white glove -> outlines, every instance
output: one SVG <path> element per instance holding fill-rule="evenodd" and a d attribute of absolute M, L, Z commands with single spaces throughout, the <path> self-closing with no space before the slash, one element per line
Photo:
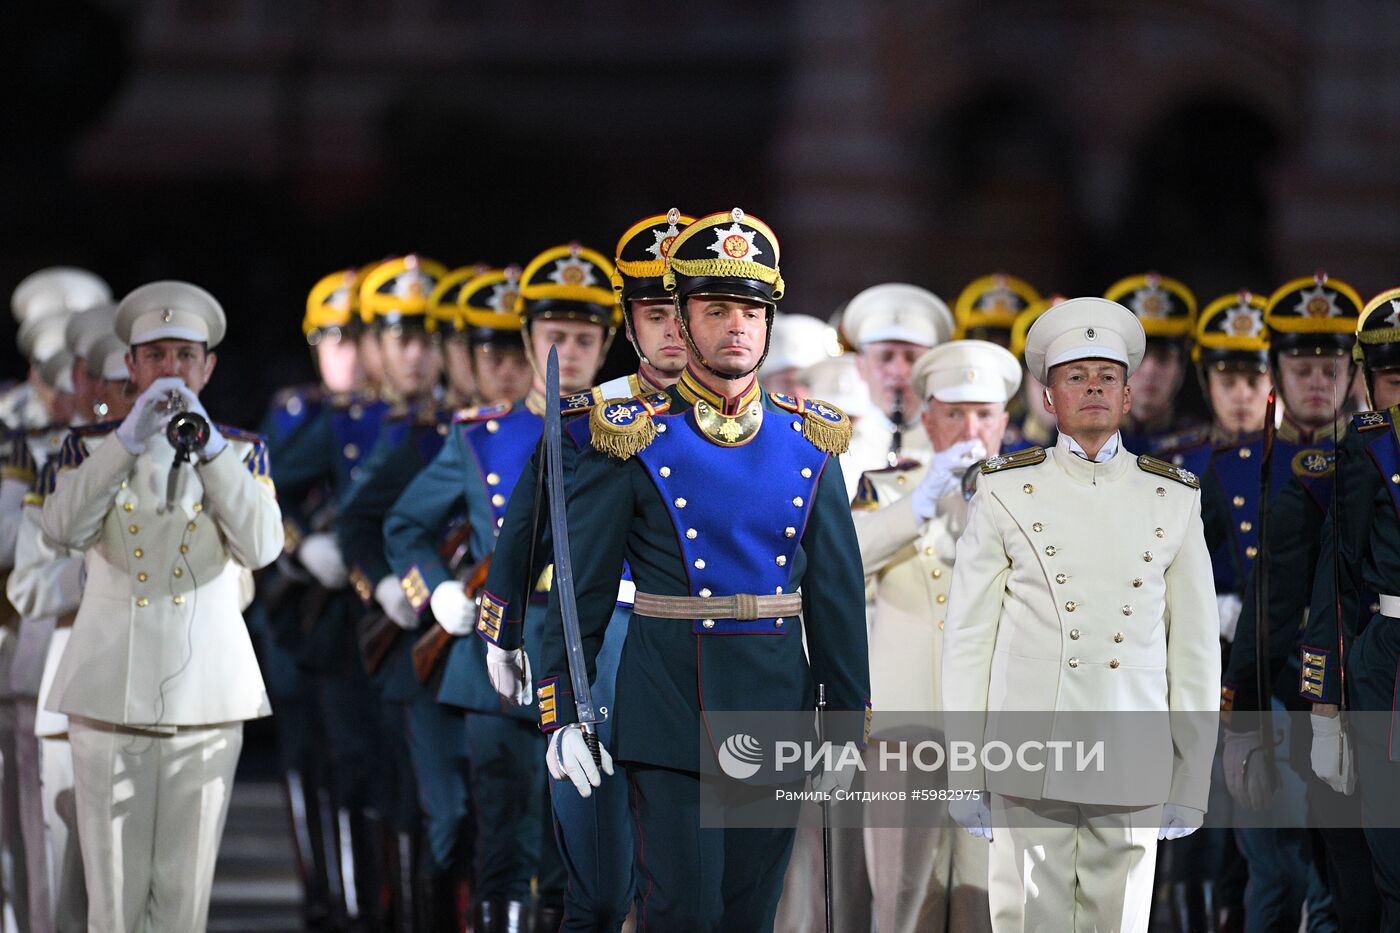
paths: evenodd
<path fill-rule="evenodd" d="M 547 751 L 547 767 L 552 779 L 561 780 L 567 777 L 575 786 L 582 797 L 589 797 L 594 787 L 600 786 L 601 776 L 584 739 L 582 727 L 575 723 L 557 730 L 551 735 Z M 599 745 L 602 772 L 612 776 L 614 772 L 612 759 L 606 748 Z"/>
<path fill-rule="evenodd" d="M 337 590 L 345 586 L 348 578 L 348 572 L 334 535 L 330 533 L 322 532 L 305 536 L 297 549 L 297 558 L 305 569 L 326 589 Z"/>
<path fill-rule="evenodd" d="M 959 489 L 967 468 L 987 456 L 985 448 L 979 439 L 969 439 L 955 444 L 943 451 L 934 454 L 924 478 L 912 493 L 912 506 L 916 517 L 923 521 L 931 520 L 937 513 L 937 501 Z"/>
<path fill-rule="evenodd" d="M 855 757 L 849 754 L 843 754 L 843 748 L 832 746 L 830 753 L 834 767 L 829 769 L 825 768 L 813 777 L 812 786 L 814 791 L 829 794 L 839 789 L 844 791 L 849 789 L 859 768 Z"/>
<path fill-rule="evenodd" d="M 184 382 L 177 377 L 162 377 L 154 381 L 137 399 L 128 415 L 114 432 L 125 449 L 135 457 L 144 452 L 148 442 L 162 427 L 169 416 L 157 410 L 157 405 L 176 387 L 184 388 Z"/>
<path fill-rule="evenodd" d="M 991 841 L 993 837 L 990 809 L 986 801 L 986 791 L 975 798 L 966 798 L 950 801 L 948 809 L 950 815 L 956 823 L 965 829 L 973 836 Z"/>
<path fill-rule="evenodd" d="M 420 626 L 417 614 L 411 605 L 399 579 L 391 574 L 383 578 L 376 584 L 374 592 L 375 599 L 392 622 L 406 631 L 414 631 Z"/>
<path fill-rule="evenodd" d="M 520 648 L 507 650 L 488 642 L 486 659 L 490 683 L 499 695 L 518 706 L 529 706 L 533 700 L 532 676 L 528 655 Z"/>
<path fill-rule="evenodd" d="M 1341 715 L 1325 716 L 1315 712 L 1310 714 L 1313 733 L 1311 749 L 1311 764 L 1313 772 L 1334 790 L 1348 796 L 1354 792 L 1356 784 L 1356 774 L 1353 763 L 1353 755 L 1347 731 L 1343 725 Z"/>
<path fill-rule="evenodd" d="M 1219 628 L 1220 636 L 1227 642 L 1233 642 L 1239 617 L 1242 609 L 1242 600 L 1238 595 L 1230 593 L 1216 595 L 1219 620 Z"/>
<path fill-rule="evenodd" d="M 1227 788 L 1232 798 L 1242 807 L 1258 811 L 1267 809 L 1271 803 L 1275 785 L 1274 776 L 1268 772 L 1267 761 L 1261 745 L 1258 730 L 1237 730 L 1225 727 L 1223 741 L 1223 767 Z"/>
<path fill-rule="evenodd" d="M 209 425 L 209 436 L 204 446 L 199 452 L 200 459 L 206 461 L 213 458 L 227 446 L 227 441 L 216 426 L 196 393 L 187 386 L 182 381 L 177 389 L 184 398 L 186 411 L 196 413 L 203 417 Z"/>
<path fill-rule="evenodd" d="M 1163 809 L 1161 824 L 1158 840 L 1170 840 L 1182 838 L 1191 834 L 1203 824 L 1204 812 L 1195 808 L 1166 802 Z"/>
<path fill-rule="evenodd" d="M 476 604 L 466 593 L 462 583 L 456 580 L 447 580 L 437 585 L 431 594 L 429 604 L 434 617 L 439 625 L 449 633 L 455 636 L 469 635 L 476 627 Z"/>

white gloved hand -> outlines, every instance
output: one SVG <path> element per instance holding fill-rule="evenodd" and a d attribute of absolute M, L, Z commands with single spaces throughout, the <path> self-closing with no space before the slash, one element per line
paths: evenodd
<path fill-rule="evenodd" d="M 145 452 L 148 442 L 162 427 L 170 416 L 159 411 L 157 407 L 173 389 L 185 387 L 183 381 L 177 377 L 162 377 L 154 381 L 137 399 L 128 415 L 114 432 L 124 448 L 135 457 Z"/>
<path fill-rule="evenodd" d="M 374 598 L 392 622 L 406 631 L 414 631 L 419 627 L 419 620 L 417 614 L 411 605 L 399 579 L 391 574 L 381 579 L 376 585 L 374 591 Z"/>
<path fill-rule="evenodd" d="M 985 447 L 979 439 L 969 439 L 955 444 L 943 451 L 934 454 L 924 478 L 912 493 L 912 506 L 916 517 L 923 521 L 931 520 L 937 513 L 937 502 L 958 489 L 968 468 L 978 461 L 986 457 Z"/>
<path fill-rule="evenodd" d="M 1267 759 L 1261 745 L 1258 731 L 1254 729 L 1237 730 L 1226 726 L 1223 739 L 1223 767 L 1227 788 L 1232 798 L 1242 807 L 1257 811 L 1266 810 L 1270 805 L 1276 783 L 1267 766 Z"/>
<path fill-rule="evenodd" d="M 991 841 L 993 837 L 991 815 L 984 791 L 977 796 L 950 801 L 948 807 L 950 815 L 955 822 L 966 830 L 973 836 Z"/>
<path fill-rule="evenodd" d="M 434 617 L 439 625 L 450 634 L 457 636 L 469 635 L 475 628 L 477 619 L 475 602 L 466 594 L 463 584 L 456 580 L 447 580 L 437 585 L 431 594 L 429 604 Z"/>
<path fill-rule="evenodd" d="M 1355 791 L 1356 775 L 1348 733 L 1343 724 L 1341 715 L 1327 716 L 1315 712 L 1310 714 L 1313 733 L 1310 758 L 1313 772 L 1334 790 L 1345 795 L 1350 795 Z"/>
<path fill-rule="evenodd" d="M 490 683 L 499 695 L 518 706 L 529 706 L 533 700 L 533 690 L 531 670 L 528 655 L 520 648 L 508 650 L 488 642 L 486 659 Z"/>
<path fill-rule="evenodd" d="M 1204 812 L 1192 807 L 1170 803 L 1165 803 L 1163 810 L 1158 840 L 1172 840 L 1182 838 L 1193 833 L 1203 824 Z"/>
<path fill-rule="evenodd" d="M 593 788 L 601 785 L 601 776 L 584 739 L 582 727 L 575 723 L 557 730 L 551 735 L 547 751 L 547 769 L 554 780 L 570 779 L 582 797 L 590 797 Z M 603 773 L 611 776 L 614 772 L 612 759 L 606 748 L 600 745 L 600 759 Z"/>
<path fill-rule="evenodd" d="M 1216 595 L 1219 620 L 1219 627 L 1220 637 L 1229 643 L 1233 642 L 1239 618 L 1242 608 L 1242 600 L 1238 595 L 1230 593 Z"/>
<path fill-rule="evenodd" d="M 209 425 L 209 436 L 204 446 L 199 452 L 200 459 L 206 461 L 213 458 L 227 446 L 227 441 L 216 426 L 196 393 L 182 382 L 177 389 L 184 398 L 186 411 L 196 413 L 203 417 Z"/>
<path fill-rule="evenodd" d="M 858 761 L 859 755 L 853 755 L 845 750 L 854 746 L 833 746 L 830 751 L 828 761 L 833 767 L 823 769 L 812 778 L 812 787 L 814 791 L 829 794 L 838 790 L 849 790 L 859 769 Z"/>
<path fill-rule="evenodd" d="M 334 534 L 321 532 L 305 536 L 297 549 L 297 558 L 300 563 L 316 580 L 320 585 L 329 590 L 337 590 L 345 586 L 348 579 L 348 572 Z"/>

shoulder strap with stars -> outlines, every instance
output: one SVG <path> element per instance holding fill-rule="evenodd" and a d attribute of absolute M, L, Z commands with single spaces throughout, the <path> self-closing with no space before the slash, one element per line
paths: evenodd
<path fill-rule="evenodd" d="M 1164 477 L 1194 489 L 1200 489 L 1199 479 L 1195 473 L 1166 461 L 1149 455 L 1144 454 L 1137 457 L 1137 464 L 1140 469 L 1151 474 Z"/>
<path fill-rule="evenodd" d="M 1007 470 L 1038 464 L 1046 460 L 1046 450 L 1036 445 L 1025 449 L 989 458 L 983 463 L 980 471 L 983 476 Z"/>

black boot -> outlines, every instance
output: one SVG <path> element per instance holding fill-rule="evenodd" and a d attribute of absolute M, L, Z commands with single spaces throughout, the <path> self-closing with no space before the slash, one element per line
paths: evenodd
<path fill-rule="evenodd" d="M 1176 933 L 1211 933 L 1212 919 L 1206 911 L 1202 887 L 1197 883 L 1182 883 L 1178 882 L 1171 885 L 1171 894 L 1172 914 Z"/>
<path fill-rule="evenodd" d="M 536 905 L 532 929 L 534 933 L 558 933 L 563 922 L 564 910 L 562 904 L 541 902 Z"/>
<path fill-rule="evenodd" d="M 298 877 L 303 890 L 303 917 L 307 927 L 314 930 L 331 926 L 332 910 L 325 853 L 320 844 L 323 831 L 314 788 L 308 786 L 301 771 L 293 769 L 283 773 L 283 784 L 287 799 L 289 820 L 291 826 Z"/>
<path fill-rule="evenodd" d="M 420 926 L 417 868 L 418 864 L 416 840 L 411 832 L 397 831 L 393 835 L 392 872 L 394 909 L 392 930 L 396 933 L 412 933 L 425 928 Z"/>

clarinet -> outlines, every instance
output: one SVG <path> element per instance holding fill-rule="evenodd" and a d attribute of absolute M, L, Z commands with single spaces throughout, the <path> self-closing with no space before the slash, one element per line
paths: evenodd
<path fill-rule="evenodd" d="M 904 391 L 902 387 L 897 389 L 894 396 L 890 418 L 893 424 L 891 447 L 887 457 L 889 466 L 894 467 L 899 461 L 902 448 L 902 438 L 904 426 Z"/>

